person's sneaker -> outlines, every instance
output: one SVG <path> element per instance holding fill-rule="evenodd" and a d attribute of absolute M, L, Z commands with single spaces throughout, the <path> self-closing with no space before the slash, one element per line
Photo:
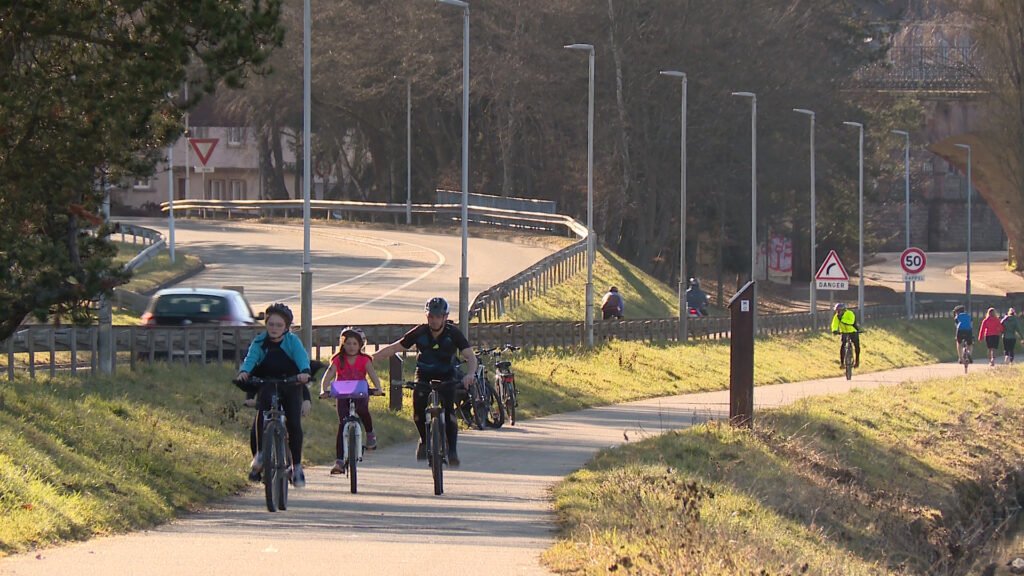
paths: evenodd
<path fill-rule="evenodd" d="M 295 464 L 293 468 L 292 475 L 292 483 L 295 488 L 302 488 L 305 486 L 305 482 L 304 473 L 301 464 Z"/>
<path fill-rule="evenodd" d="M 416 453 L 416 459 L 419 461 L 423 461 L 427 460 L 425 443 L 421 442 L 417 444 Z"/>
<path fill-rule="evenodd" d="M 448 465 L 453 468 L 460 466 L 460 460 L 458 454 L 455 450 L 451 450 L 448 455 Z"/>
<path fill-rule="evenodd" d="M 990 361 L 990 366 L 994 366 L 995 365 L 995 361 L 996 360 L 992 359 Z"/>
<path fill-rule="evenodd" d="M 367 433 L 366 445 L 367 449 L 371 450 L 375 450 L 377 447 L 377 438 L 375 433 L 371 432 Z"/>
<path fill-rule="evenodd" d="M 253 482 L 258 482 L 261 480 L 262 462 L 261 454 L 257 453 L 253 458 L 248 475 L 248 479 Z"/>
<path fill-rule="evenodd" d="M 345 464 L 343 460 L 336 460 L 336 461 L 330 472 L 331 475 L 339 475 L 345 473 Z"/>

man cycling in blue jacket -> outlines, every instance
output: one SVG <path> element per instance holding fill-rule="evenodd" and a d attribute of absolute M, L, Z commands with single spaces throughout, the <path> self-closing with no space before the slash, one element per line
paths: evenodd
<path fill-rule="evenodd" d="M 292 483 L 297 488 L 304 487 L 305 483 L 301 462 L 303 441 L 301 418 L 309 413 L 311 407 L 309 390 L 306 385 L 310 380 L 311 371 L 309 358 L 301 339 L 289 330 L 294 319 L 292 312 L 286 305 L 277 303 L 267 308 L 265 314 L 266 332 L 257 335 L 251 343 L 235 381 L 246 383 L 250 375 L 266 378 L 285 378 L 297 376 L 298 385 L 283 389 L 280 401 L 285 414 L 289 445 L 293 462 Z M 265 388 L 259 391 L 258 404 L 259 408 L 251 437 L 253 459 L 249 476 L 250 480 L 259 481 L 262 468 L 262 438 L 264 412 L 270 410 L 271 388 Z"/>

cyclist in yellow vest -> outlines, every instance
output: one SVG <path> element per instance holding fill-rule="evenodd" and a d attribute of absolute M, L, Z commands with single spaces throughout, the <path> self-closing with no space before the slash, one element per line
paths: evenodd
<path fill-rule="evenodd" d="M 855 359 L 854 368 L 859 367 L 860 348 L 859 339 L 859 330 L 854 312 L 846 308 L 843 303 L 836 303 L 834 308 L 835 312 L 831 324 L 832 334 L 842 334 L 839 365 L 843 366 L 842 350 L 842 346 L 848 339 L 852 341 L 855 351 Z"/>

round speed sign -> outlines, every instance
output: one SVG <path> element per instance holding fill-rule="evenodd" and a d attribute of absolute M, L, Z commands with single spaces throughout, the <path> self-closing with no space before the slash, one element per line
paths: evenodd
<path fill-rule="evenodd" d="M 912 247 L 903 251 L 900 257 L 900 264 L 903 270 L 907 274 L 919 274 L 925 269 L 927 260 L 925 252 L 918 248 Z"/>

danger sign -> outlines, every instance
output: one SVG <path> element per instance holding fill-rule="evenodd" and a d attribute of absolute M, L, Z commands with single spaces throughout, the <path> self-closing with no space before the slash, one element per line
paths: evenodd
<path fill-rule="evenodd" d="M 816 287 L 823 290 L 848 290 L 849 276 L 841 262 L 835 250 L 831 250 L 815 275 Z"/>

